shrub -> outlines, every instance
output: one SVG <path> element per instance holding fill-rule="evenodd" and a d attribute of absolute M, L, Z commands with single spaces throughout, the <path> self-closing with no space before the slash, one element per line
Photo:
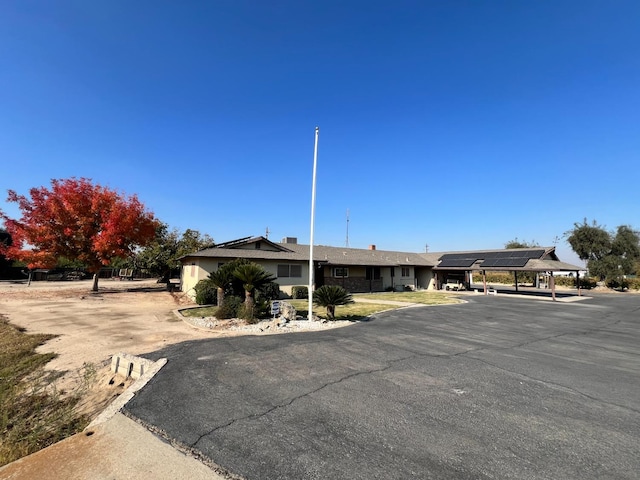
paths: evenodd
<path fill-rule="evenodd" d="M 325 285 L 317 289 L 313 294 L 313 302 L 320 307 L 326 307 L 327 316 L 328 320 L 335 320 L 335 312 L 336 306 L 346 305 L 354 302 L 350 293 L 340 286 L 334 285 Z"/>
<path fill-rule="evenodd" d="M 257 289 L 256 295 L 256 301 L 261 300 L 267 300 L 267 301 L 279 299 L 280 297 L 280 289 L 278 284 L 274 282 L 270 282 Z"/>
<path fill-rule="evenodd" d="M 238 317 L 238 311 L 241 305 L 243 305 L 243 301 L 240 297 L 234 296 L 226 296 L 222 305 L 216 310 L 215 317 L 219 319 L 227 319 L 234 318 Z"/>
<path fill-rule="evenodd" d="M 632 290 L 640 290 L 640 278 L 630 278 L 628 279 L 627 279 L 629 287 L 628 288 Z"/>
<path fill-rule="evenodd" d="M 594 278 L 590 277 L 586 277 L 582 278 L 581 276 L 580 281 L 580 287 L 584 289 L 591 289 L 596 287 L 597 285 L 597 280 Z"/>
<path fill-rule="evenodd" d="M 385 292 L 392 292 L 394 291 L 394 287 L 392 286 L 388 286 L 385 288 Z"/>
<path fill-rule="evenodd" d="M 607 287 L 612 289 L 624 291 L 624 290 L 629 288 L 629 281 L 623 277 L 620 276 L 616 277 L 608 278 L 605 283 Z"/>
<path fill-rule="evenodd" d="M 217 305 L 217 289 L 212 282 L 208 279 L 203 279 L 198 282 L 194 288 L 196 293 L 195 300 L 197 304 L 202 305 Z"/>
<path fill-rule="evenodd" d="M 295 286 L 293 287 L 292 288 L 292 293 L 291 295 L 293 299 L 309 299 L 308 288 L 307 286 Z"/>

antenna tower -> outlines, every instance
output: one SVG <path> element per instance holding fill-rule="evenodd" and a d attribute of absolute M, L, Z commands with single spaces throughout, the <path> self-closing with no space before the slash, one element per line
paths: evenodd
<path fill-rule="evenodd" d="M 349 209 L 347 209 L 346 216 L 346 243 L 345 245 L 348 249 L 349 247 Z"/>

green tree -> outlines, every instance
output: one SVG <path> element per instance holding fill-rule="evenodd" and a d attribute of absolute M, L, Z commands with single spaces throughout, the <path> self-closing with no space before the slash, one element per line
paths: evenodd
<path fill-rule="evenodd" d="M 335 310 L 336 306 L 345 305 L 353 303 L 353 299 L 350 293 L 347 292 L 343 287 L 335 285 L 324 285 L 313 292 L 313 303 L 321 307 L 326 307 L 327 316 L 329 320 L 335 320 Z"/>
<path fill-rule="evenodd" d="M 171 275 L 171 271 L 178 266 L 179 260 L 182 256 L 198 251 L 211 246 L 214 244 L 213 238 L 206 234 L 202 234 L 196 230 L 188 229 L 180 235 L 177 229 L 169 230 L 168 225 L 163 223 L 158 229 L 154 240 L 151 244 L 140 250 L 132 260 L 128 263 L 129 267 L 145 269 L 152 275 L 161 277 L 161 282 L 165 283 L 169 281 Z"/>
<path fill-rule="evenodd" d="M 568 243 L 581 260 L 588 262 L 595 260 L 601 260 L 611 252 L 611 237 L 605 228 L 601 226 L 594 220 L 592 224 L 588 224 L 586 217 L 582 224 L 578 223 L 574 223 L 574 228 L 565 233 Z"/>
<path fill-rule="evenodd" d="M 538 243 L 534 240 L 530 241 L 532 242 L 520 241 L 517 237 L 512 240 L 506 242 L 504 248 L 507 249 L 530 248 L 539 247 Z"/>
<path fill-rule="evenodd" d="M 615 234 L 609 232 L 595 222 L 590 225 L 585 218 L 583 224 L 575 223 L 573 229 L 566 233 L 568 242 L 574 251 L 581 259 L 586 261 L 589 273 L 613 284 L 623 285 L 622 278 L 636 272 L 640 258 L 640 235 L 629 226 L 625 225 L 617 227 Z"/>
<path fill-rule="evenodd" d="M 235 269 L 233 275 L 242 282 L 245 293 L 245 313 L 249 318 L 253 317 L 254 298 L 253 297 L 254 291 L 264 285 L 273 281 L 276 278 L 268 272 L 260 265 L 253 262 L 250 262 L 239 266 Z"/>
<path fill-rule="evenodd" d="M 637 264 L 640 259 L 640 236 L 638 232 L 633 230 L 630 226 L 627 225 L 617 226 L 617 231 L 612 243 L 612 254 L 620 258 L 620 266 L 624 276 L 636 273 L 637 268 Z"/>

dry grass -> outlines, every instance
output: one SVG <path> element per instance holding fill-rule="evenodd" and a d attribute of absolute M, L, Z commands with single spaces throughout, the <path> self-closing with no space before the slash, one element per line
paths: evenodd
<path fill-rule="evenodd" d="M 63 396 L 61 392 L 57 392 L 53 384 L 56 376 L 44 372 L 43 368 L 46 363 L 55 357 L 54 353 L 37 354 L 34 349 L 55 336 L 51 335 L 28 335 L 18 328 L 8 323 L 4 317 L 0 316 L 0 466 L 35 452 L 75 433 L 82 430 L 87 423 L 87 419 L 75 414 L 74 410 L 78 397 L 74 395 Z M 90 377 L 91 371 L 84 371 Z"/>

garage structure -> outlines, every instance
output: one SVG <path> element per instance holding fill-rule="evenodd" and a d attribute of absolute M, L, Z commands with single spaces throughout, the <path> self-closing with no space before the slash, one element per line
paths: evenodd
<path fill-rule="evenodd" d="M 539 287 L 540 273 L 545 273 L 549 275 L 549 285 L 554 301 L 555 299 L 555 289 L 554 272 L 575 272 L 579 295 L 580 295 L 579 280 L 580 267 L 560 261 L 555 252 L 555 247 L 536 247 L 534 248 L 526 248 L 480 251 L 453 252 L 442 254 L 437 265 L 433 269 L 437 289 L 447 288 L 448 286 L 462 284 L 466 289 L 470 289 L 473 282 L 473 272 L 481 272 L 484 295 L 488 294 L 486 272 L 513 272 L 516 292 L 518 290 L 518 272 L 530 272 L 535 273 L 535 287 Z"/>

